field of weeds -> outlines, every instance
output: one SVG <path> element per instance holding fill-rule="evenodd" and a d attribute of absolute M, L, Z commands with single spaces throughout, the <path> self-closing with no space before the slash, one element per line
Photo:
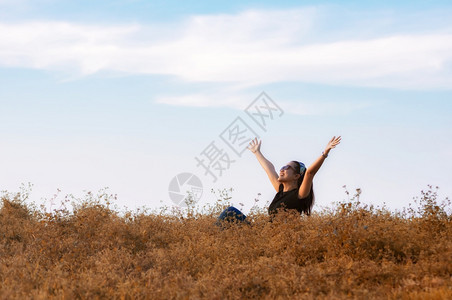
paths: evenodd
<path fill-rule="evenodd" d="M 447 198 L 439 203 L 435 189 L 429 185 L 428 191 L 422 191 L 415 205 L 398 214 L 383 208 L 368 207 L 359 202 L 359 195 L 308 217 L 282 212 L 272 223 L 264 210 L 255 209 L 249 216 L 252 225 L 231 224 L 223 227 L 215 226 L 216 218 L 224 206 L 223 202 L 202 212 L 190 207 L 182 213 L 150 213 L 143 211 L 120 213 L 110 207 L 108 197 L 91 195 L 68 209 L 64 208 L 49 213 L 26 204 L 23 195 L 4 194 L 0 206 L 0 299 L 98 299 L 255 299 L 342 299 L 346 298 L 419 299 L 452 299 L 452 234 L 450 202 Z"/>

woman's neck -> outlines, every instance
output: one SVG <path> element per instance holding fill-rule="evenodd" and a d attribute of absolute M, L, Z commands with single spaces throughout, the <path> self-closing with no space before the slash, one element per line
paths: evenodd
<path fill-rule="evenodd" d="M 283 186 L 283 192 L 286 192 L 297 188 L 298 187 L 296 182 L 282 182 Z"/>

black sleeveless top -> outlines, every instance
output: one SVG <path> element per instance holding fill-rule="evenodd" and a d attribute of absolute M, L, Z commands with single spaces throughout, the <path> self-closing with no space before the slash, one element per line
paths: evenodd
<path fill-rule="evenodd" d="M 296 188 L 286 192 L 283 192 L 283 184 L 280 184 L 279 191 L 275 196 L 268 209 L 268 213 L 271 215 L 276 213 L 278 209 L 283 209 L 281 208 L 290 209 L 294 209 L 301 213 L 305 212 L 309 209 L 307 204 L 312 196 L 312 189 L 308 196 L 302 199 L 298 199 L 298 188 Z"/>

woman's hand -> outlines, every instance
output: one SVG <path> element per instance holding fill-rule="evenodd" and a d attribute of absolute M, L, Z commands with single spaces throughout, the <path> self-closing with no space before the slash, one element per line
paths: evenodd
<path fill-rule="evenodd" d="M 255 139 L 250 142 L 248 147 L 246 148 L 248 149 L 252 152 L 255 153 L 259 151 L 260 151 L 261 141 L 262 140 L 258 141 L 256 137 Z"/>
<path fill-rule="evenodd" d="M 339 144 L 341 140 L 341 136 L 335 137 L 334 135 L 333 137 L 328 143 L 324 152 L 326 156 L 330 150 L 334 148 Z"/>

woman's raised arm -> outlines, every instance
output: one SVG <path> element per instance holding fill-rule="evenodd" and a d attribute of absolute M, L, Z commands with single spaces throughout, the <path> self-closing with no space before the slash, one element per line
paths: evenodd
<path fill-rule="evenodd" d="M 273 164 L 268 160 L 264 157 L 260 150 L 261 143 L 261 139 L 259 142 L 256 137 L 255 139 L 251 141 L 248 147 L 249 150 L 253 153 L 254 153 L 259 162 L 265 171 L 268 177 L 276 191 L 279 191 L 279 187 L 280 183 L 278 181 L 279 176 L 278 175 Z"/>
<path fill-rule="evenodd" d="M 335 148 L 340 142 L 341 140 L 341 136 L 336 137 L 334 136 L 328 143 L 324 151 L 320 157 L 313 163 L 310 165 L 306 172 L 312 174 L 310 175 L 314 176 L 320 168 L 331 149 Z"/>
<path fill-rule="evenodd" d="M 324 161 L 331 149 L 335 148 L 341 141 L 341 136 L 336 137 L 334 136 L 328 143 L 325 149 L 318 159 L 307 168 L 305 176 L 299 190 L 298 197 L 300 198 L 304 198 L 308 196 L 311 189 L 313 179 L 315 175 L 322 165 Z"/>

